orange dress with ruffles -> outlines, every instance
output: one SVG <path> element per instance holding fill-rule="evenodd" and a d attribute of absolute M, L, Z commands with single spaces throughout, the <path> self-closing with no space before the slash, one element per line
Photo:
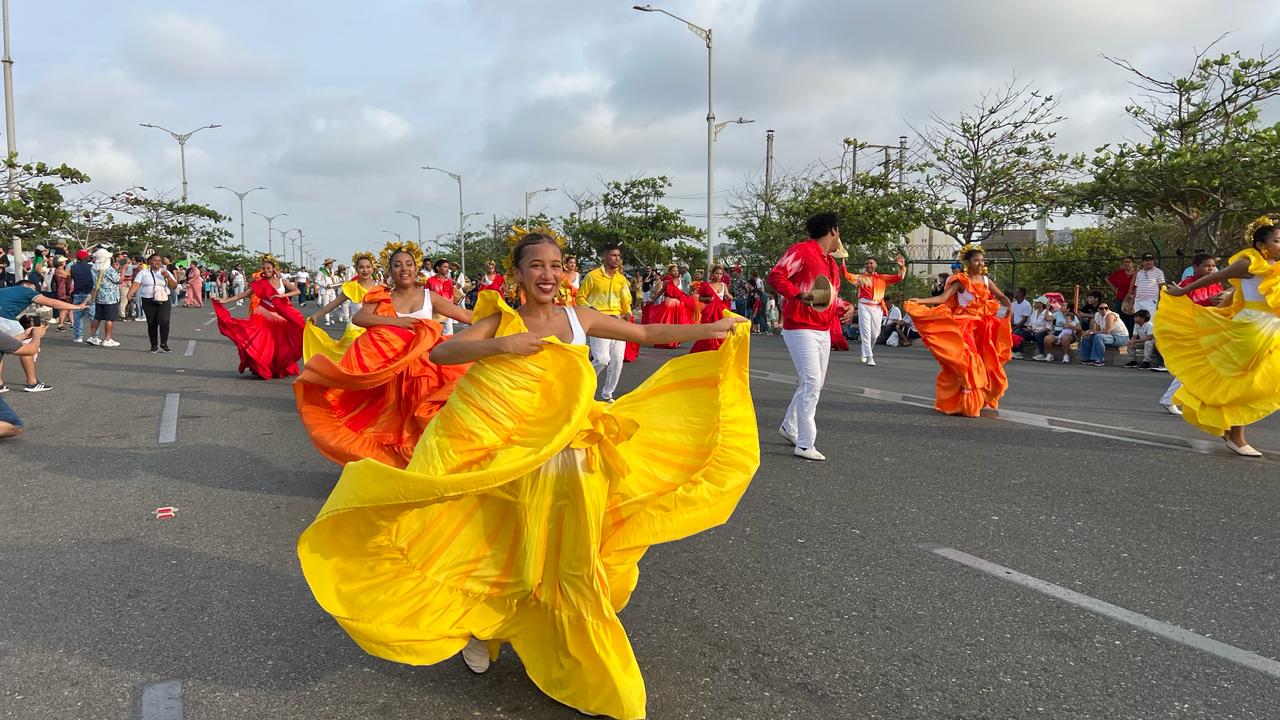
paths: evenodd
<path fill-rule="evenodd" d="M 468 365 L 438 366 L 428 360 L 429 351 L 442 341 L 442 326 L 433 320 L 419 319 L 412 330 L 390 326 L 374 326 L 358 337 L 337 362 L 322 354 L 311 358 L 294 384 L 295 400 L 304 426 L 319 452 L 340 465 L 366 458 L 394 467 L 405 468 L 424 429 L 448 399 L 458 379 L 467 371 Z M 392 317 L 396 315 L 388 289 L 379 285 L 367 293 L 363 303 L 375 305 L 376 314 Z"/>
<path fill-rule="evenodd" d="M 1004 366 L 1012 356 L 1010 319 L 997 317 L 999 302 L 993 298 L 985 276 L 976 281 L 963 272 L 949 278 L 948 283 L 960 283 L 959 291 L 943 305 L 927 306 L 909 301 L 904 303 L 904 309 L 911 316 L 916 330 L 941 367 L 936 382 L 935 409 L 945 414 L 978 417 L 983 407 L 995 409 L 1009 386 Z"/>

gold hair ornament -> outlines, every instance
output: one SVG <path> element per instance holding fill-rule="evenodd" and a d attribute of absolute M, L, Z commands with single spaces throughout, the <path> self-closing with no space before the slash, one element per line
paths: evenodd
<path fill-rule="evenodd" d="M 389 271 L 393 255 L 400 252 L 408 252 L 413 258 L 416 265 L 420 270 L 423 266 L 424 256 L 422 249 L 417 243 L 410 241 L 395 241 L 388 242 L 380 252 L 379 257 L 380 265 Z"/>

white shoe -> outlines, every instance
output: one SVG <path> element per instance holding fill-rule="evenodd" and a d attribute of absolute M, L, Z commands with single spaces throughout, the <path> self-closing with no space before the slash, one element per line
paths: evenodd
<path fill-rule="evenodd" d="M 104 342 L 95 336 L 91 336 L 86 339 L 86 342 L 92 345 L 97 346 L 101 346 Z"/>
<path fill-rule="evenodd" d="M 779 429 L 779 434 L 791 443 L 793 446 L 797 444 L 797 436 L 793 433 L 789 431 L 784 427 L 780 426 Z"/>
<path fill-rule="evenodd" d="M 1062 360 L 1063 364 L 1070 364 L 1070 355 L 1068 354 L 1064 354 Z"/>
<path fill-rule="evenodd" d="M 1046 355 L 1042 354 L 1036 354 L 1032 359 L 1036 361 L 1041 361 L 1045 360 Z"/>
<path fill-rule="evenodd" d="M 1181 409 L 1177 406 L 1171 403 L 1163 403 L 1162 401 L 1161 405 L 1168 413 L 1177 416 L 1183 415 Z"/>
<path fill-rule="evenodd" d="M 861 360 L 862 364 L 868 364 L 869 358 L 865 357 L 861 357 Z"/>
<path fill-rule="evenodd" d="M 482 674 L 490 668 L 490 661 L 487 643 L 473 636 L 460 653 L 466 665 L 473 673 Z"/>
<path fill-rule="evenodd" d="M 872 357 L 873 358 L 869 358 L 865 359 L 865 363 L 869 366 L 873 367 L 877 365 L 876 364 L 874 358 Z"/>
<path fill-rule="evenodd" d="M 1046 362 L 1053 362 L 1054 358 L 1052 354 L 1047 354 L 1042 358 Z"/>
<path fill-rule="evenodd" d="M 1224 435 L 1224 440 L 1229 449 L 1238 455 L 1245 457 L 1255 458 L 1259 458 L 1263 456 L 1260 452 L 1253 448 L 1247 443 L 1241 446 L 1235 445 L 1228 437 Z"/>
<path fill-rule="evenodd" d="M 804 459 L 812 461 L 825 461 L 826 457 L 814 448 L 801 448 L 797 446 L 794 450 L 793 454 Z"/>
<path fill-rule="evenodd" d="M 83 338 L 74 338 L 72 343 L 82 343 L 84 342 Z"/>
<path fill-rule="evenodd" d="M 100 343 L 104 347 L 119 347 L 121 344 L 113 339 L 105 340 Z"/>

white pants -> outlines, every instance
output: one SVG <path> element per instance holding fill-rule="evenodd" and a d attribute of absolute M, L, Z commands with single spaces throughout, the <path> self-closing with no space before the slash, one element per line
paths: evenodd
<path fill-rule="evenodd" d="M 454 319 L 445 317 L 447 318 L 441 318 L 439 321 L 442 326 L 442 334 L 446 336 L 454 334 Z"/>
<path fill-rule="evenodd" d="M 798 447 L 807 449 L 815 447 L 816 437 L 816 410 L 821 390 L 825 381 L 830 353 L 830 331 L 808 330 L 791 330 L 783 329 L 781 334 L 796 368 L 798 385 L 783 421 L 782 428 L 796 437 Z"/>
<path fill-rule="evenodd" d="M 336 298 L 336 293 L 334 289 L 330 287 L 322 287 L 318 292 L 318 304 L 321 308 L 325 306 Z M 330 324 L 330 314 L 326 312 L 324 319 L 326 324 Z"/>
<path fill-rule="evenodd" d="M 880 306 L 866 303 L 859 301 L 858 306 L 859 333 L 861 338 L 861 354 L 863 358 L 872 358 L 874 346 L 881 333 L 884 320 L 884 314 Z"/>
<path fill-rule="evenodd" d="M 623 364 L 626 342 L 619 340 L 589 337 L 588 342 L 592 358 L 592 364 L 597 374 L 607 368 L 603 384 L 601 388 L 601 398 L 605 400 L 611 400 L 619 382 Z"/>
<path fill-rule="evenodd" d="M 1164 405 L 1174 405 L 1173 399 L 1175 392 L 1183 385 L 1178 378 L 1174 377 L 1165 393 L 1161 398 L 1160 402 Z"/>
<path fill-rule="evenodd" d="M 1134 304 L 1134 312 L 1145 309 L 1149 312 L 1152 320 L 1155 318 L 1157 309 L 1157 302 L 1154 300 L 1136 300 Z"/>

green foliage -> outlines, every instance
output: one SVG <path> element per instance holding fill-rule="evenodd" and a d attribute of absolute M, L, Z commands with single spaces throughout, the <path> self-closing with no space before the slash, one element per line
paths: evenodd
<path fill-rule="evenodd" d="M 922 196 L 916 189 L 899 185 L 880 175 L 864 174 L 853 186 L 836 180 L 805 178 L 783 179 L 780 187 L 769 200 L 772 209 L 767 218 L 763 211 L 765 198 L 762 191 L 744 193 L 733 204 L 739 220 L 724 233 L 734 244 L 736 257 L 747 267 L 762 270 L 770 267 L 790 245 L 806 237 L 805 221 L 820 212 L 835 212 L 840 218 L 841 237 L 855 264 L 865 255 L 873 255 L 888 263 L 895 255 L 904 235 L 920 225 L 922 214 Z"/>
<path fill-rule="evenodd" d="M 63 198 L 60 188 L 90 181 L 90 176 L 65 164 L 54 166 L 42 162 L 20 163 L 15 152 L 7 157 L 6 170 L 14 173 L 13 183 L 16 190 L 14 198 L 5 193 L 0 202 L 0 236 L 6 245 L 10 240 L 19 239 L 28 249 L 38 242 L 48 239 L 49 235 L 61 229 L 69 218 L 69 213 L 63 205 Z"/>
<path fill-rule="evenodd" d="M 1054 152 L 1055 133 L 1052 129 L 1065 118 L 1057 113 L 1059 99 L 1031 89 L 1029 85 L 1010 85 L 984 94 L 978 104 L 955 120 L 944 120 L 934 115 L 931 125 L 917 133 L 923 159 L 917 181 L 928 200 L 924 224 L 967 243 L 984 241 L 1002 229 L 1024 225 L 1059 204 L 1069 176 L 1084 160 Z"/>
<path fill-rule="evenodd" d="M 1034 293 L 1057 291 L 1069 297 L 1077 284 L 1083 292 L 1090 288 L 1106 287 L 1105 277 L 1118 267 L 1118 261 L 1125 253 L 1111 228 L 1084 228 L 1074 232 L 1072 241 L 1068 243 L 1051 243 L 1035 248 L 1020 259 L 1028 261 L 1018 265 L 1017 283 L 1028 288 Z"/>
<path fill-rule="evenodd" d="M 1183 237 L 1174 249 L 1188 252 L 1198 246 L 1224 254 L 1240 246 L 1242 228 L 1256 216 L 1280 208 L 1280 123 L 1266 127 L 1260 120 L 1260 104 L 1280 94 L 1280 51 L 1257 57 L 1243 57 L 1238 51 L 1209 58 L 1207 50 L 1196 55 L 1191 71 L 1184 77 L 1160 79 L 1149 76 L 1124 60 L 1108 59 L 1134 76 L 1134 84 L 1142 90 L 1141 100 L 1125 108 L 1131 117 L 1148 135 L 1147 142 L 1121 142 L 1100 147 L 1091 162 L 1093 179 L 1076 189 L 1076 204 L 1107 215 L 1134 214 L 1144 218 L 1173 217 L 1182 225 Z"/>
<path fill-rule="evenodd" d="M 601 248 L 609 244 L 617 244 L 621 247 L 624 264 L 630 267 L 663 265 L 674 260 L 688 262 L 692 268 L 705 265 L 705 249 L 687 241 L 703 239 L 705 234 L 689 224 L 679 212 L 661 203 L 672 183 L 666 176 L 633 178 L 605 183 L 599 198 L 599 213 L 589 218 L 574 213 L 562 219 L 563 230 L 570 240 L 569 252 L 584 258 L 598 258 Z"/>

